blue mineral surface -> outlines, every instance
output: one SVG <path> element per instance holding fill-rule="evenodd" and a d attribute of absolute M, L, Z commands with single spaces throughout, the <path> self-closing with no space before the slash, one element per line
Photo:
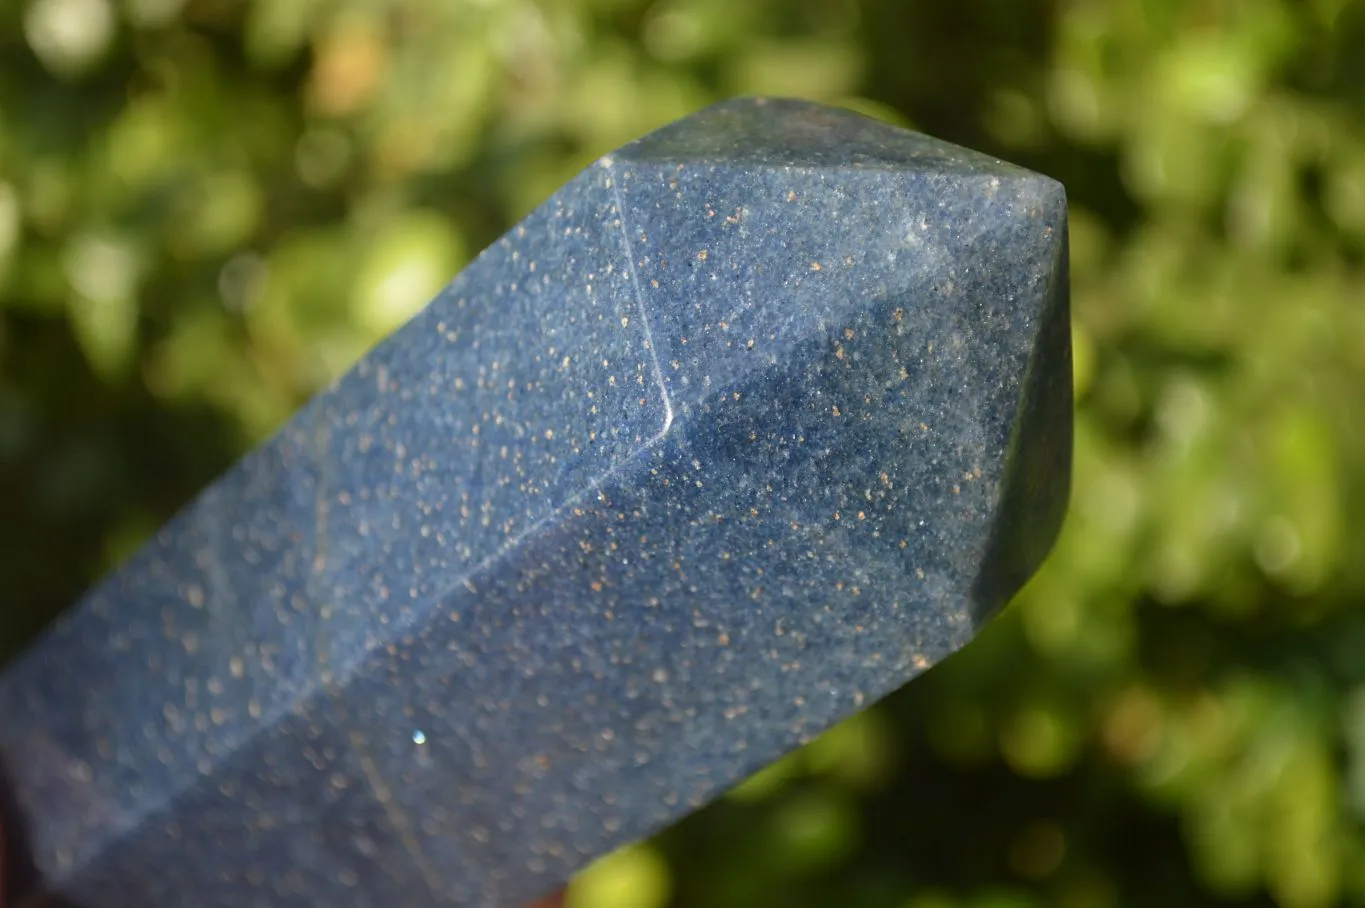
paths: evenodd
<path fill-rule="evenodd" d="M 1048 177 L 846 111 L 790 100 L 740 99 L 712 107 L 604 156 L 478 257 L 438 298 L 201 495 L 0 675 L 0 764 L 29 868 L 27 903 L 89 906 L 507 906 L 537 896 L 601 853 L 662 828 L 960 647 L 1023 583 L 1048 551 L 1066 509 L 1072 440 L 1065 191 Z"/>

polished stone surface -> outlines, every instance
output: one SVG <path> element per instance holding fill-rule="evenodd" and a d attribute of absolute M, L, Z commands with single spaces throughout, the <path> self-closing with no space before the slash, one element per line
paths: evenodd
<path fill-rule="evenodd" d="M 1071 417 L 1065 194 L 1057 182 L 990 158 L 845 112 L 801 102 L 745 99 L 716 106 L 626 146 L 588 169 L 473 262 L 434 302 L 209 489 L 0 676 L 0 760 L 44 889 L 69 905 L 112 906 L 508 905 L 541 894 L 591 858 L 670 823 L 958 648 L 1025 580 L 1049 548 L 1065 509 L 1070 473 Z"/>

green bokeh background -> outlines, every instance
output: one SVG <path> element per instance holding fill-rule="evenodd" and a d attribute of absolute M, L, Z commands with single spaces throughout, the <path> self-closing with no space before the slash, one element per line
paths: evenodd
<path fill-rule="evenodd" d="M 0 654 L 10 652 L 204 484 L 420 305 L 488 242 L 600 153 L 714 100 L 741 93 L 784 93 L 844 104 L 1035 168 L 1064 181 L 1071 196 L 1077 408 L 1076 479 L 1072 510 L 1054 557 L 1016 603 L 966 651 L 660 838 L 602 861 L 573 885 L 575 908 L 804 908 L 978 908 L 1365 904 L 1365 240 L 1365 3 L 1322 0 L 7 0 L 0 10 Z"/>

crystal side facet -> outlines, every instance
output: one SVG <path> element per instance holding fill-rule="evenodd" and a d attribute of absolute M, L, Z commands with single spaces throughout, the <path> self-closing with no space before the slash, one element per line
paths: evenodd
<path fill-rule="evenodd" d="M 796 101 L 744 99 L 711 107 L 602 158 L 476 259 L 433 303 L 213 485 L 0 675 L 0 757 L 35 872 L 29 897 L 86 906 L 512 904 L 538 895 L 599 854 L 670 823 L 963 645 L 1037 567 L 1062 522 L 1071 470 L 1071 405 L 1064 190 L 1052 179 L 848 112 Z"/>

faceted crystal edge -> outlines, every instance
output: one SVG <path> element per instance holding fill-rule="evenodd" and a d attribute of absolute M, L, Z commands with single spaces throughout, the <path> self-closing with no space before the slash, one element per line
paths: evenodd
<path fill-rule="evenodd" d="M 881 121 L 853 110 L 790 97 L 742 96 L 712 104 L 683 119 L 657 129 L 625 145 L 610 156 L 617 160 L 635 163 L 684 163 L 694 167 L 738 164 L 790 169 L 889 169 L 964 175 L 970 173 L 989 174 L 1008 179 L 1037 177 L 1030 170 L 986 154 L 920 132 Z"/>
<path fill-rule="evenodd" d="M 1073 454 L 1073 387 L 1069 292 L 1069 246 L 1065 191 L 1059 183 L 1042 177 L 1053 188 L 1049 226 L 1054 240 L 1041 307 L 1018 402 L 998 503 L 981 571 L 973 585 L 971 607 L 974 624 L 979 628 L 999 612 L 1028 582 L 1047 557 L 1059 533 L 1069 505 Z"/>

